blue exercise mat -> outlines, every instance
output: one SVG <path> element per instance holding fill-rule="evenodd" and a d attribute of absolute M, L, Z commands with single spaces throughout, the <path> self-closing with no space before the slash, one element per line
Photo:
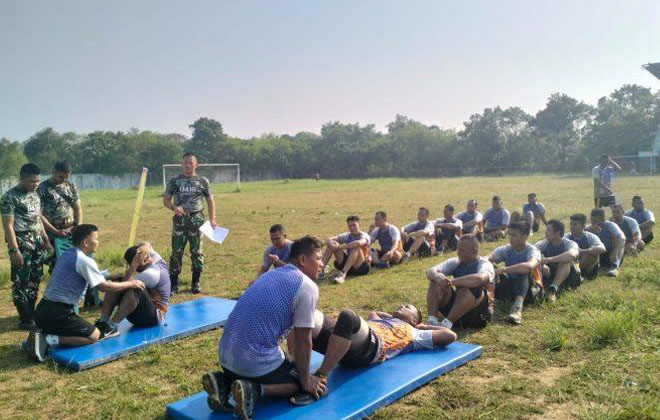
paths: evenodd
<path fill-rule="evenodd" d="M 120 325 L 120 336 L 109 338 L 90 345 L 78 347 L 55 347 L 50 350 L 50 354 L 57 363 L 64 366 L 78 371 L 90 368 L 127 356 L 151 345 L 173 341 L 177 339 L 220 327 L 224 325 L 230 313 L 234 308 L 236 301 L 210 297 L 206 297 L 177 304 L 170 305 L 162 324 L 158 326 L 145 328 L 135 327 L 125 319 Z"/>
<path fill-rule="evenodd" d="M 264 419 L 286 419 L 347 420 L 362 419 L 378 409 L 390 404 L 410 392 L 441 375 L 479 357 L 482 353 L 481 346 L 456 342 L 444 348 L 431 351 L 422 351 L 405 354 L 380 364 L 357 370 L 339 368 L 332 372 L 328 379 L 329 394 L 318 401 L 307 406 L 295 407 L 283 399 L 260 400 L 255 407 L 255 420 Z M 204 391 L 167 406 L 167 415 L 174 420 L 197 420 L 230 419 L 233 415 L 211 412 L 206 401 L 207 395 Z M 312 371 L 321 364 L 322 356 L 313 353 L 312 362 Z"/>

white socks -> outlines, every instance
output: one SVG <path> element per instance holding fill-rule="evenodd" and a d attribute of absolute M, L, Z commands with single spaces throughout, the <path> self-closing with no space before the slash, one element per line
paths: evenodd
<path fill-rule="evenodd" d="M 439 320 L 434 316 L 429 315 L 427 318 L 427 324 L 437 326 L 439 325 Z"/>
<path fill-rule="evenodd" d="M 55 346 L 59 345 L 59 337 L 55 335 L 49 334 L 48 333 L 45 337 L 45 339 L 48 345 L 51 346 Z"/>
<path fill-rule="evenodd" d="M 444 318 L 440 323 L 439 325 L 446 328 L 450 329 L 453 327 L 453 323 L 446 318 Z"/>

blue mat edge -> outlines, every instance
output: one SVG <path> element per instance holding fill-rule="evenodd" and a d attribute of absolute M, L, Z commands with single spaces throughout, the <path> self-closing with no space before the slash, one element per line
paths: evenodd
<path fill-rule="evenodd" d="M 65 357 L 60 357 L 56 354 L 52 356 L 53 360 L 61 366 L 77 372 L 102 365 L 138 352 L 143 349 L 153 345 L 171 342 L 181 338 L 222 327 L 226 323 L 226 319 L 217 322 L 203 326 L 167 337 L 163 337 L 155 340 L 128 348 L 114 355 L 81 363 Z M 193 300 L 180 303 L 192 302 Z"/>
<path fill-rule="evenodd" d="M 466 353 L 456 357 L 452 361 L 445 364 L 423 374 L 414 380 L 403 386 L 394 390 L 363 408 L 346 417 L 345 420 L 360 420 L 376 411 L 389 405 L 411 392 L 419 388 L 434 379 L 439 377 L 444 374 L 479 358 L 483 353 L 483 349 L 481 345 L 475 345 L 473 349 Z M 173 412 L 174 408 L 173 405 L 187 399 L 193 398 L 206 392 L 202 391 L 198 393 L 173 402 L 167 405 L 165 413 L 167 418 L 174 419 Z M 195 420 L 193 418 L 184 414 L 185 419 Z"/>

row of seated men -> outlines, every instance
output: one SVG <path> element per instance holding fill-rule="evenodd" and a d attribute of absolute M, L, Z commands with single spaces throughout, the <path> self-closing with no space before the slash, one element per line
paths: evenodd
<path fill-rule="evenodd" d="M 322 280 L 329 268 L 328 262 L 334 257 L 334 267 L 340 272 L 334 278 L 334 283 L 343 283 L 347 276 L 359 276 L 368 274 L 372 268 L 388 268 L 414 256 L 422 258 L 455 250 L 460 236 L 464 234 L 474 234 L 478 240 L 497 241 L 507 236 L 511 222 L 524 222 L 530 227 L 529 236 L 539 230 L 540 223 L 547 225 L 545 206 L 536 200 L 536 194 L 531 192 L 521 214 L 515 211 L 511 213 L 504 207 L 500 196 L 493 197 L 492 206 L 482 215 L 477 209 L 477 200 L 468 200 L 466 210 L 455 215 L 455 208 L 450 203 L 443 208 L 443 218 L 430 220 L 428 208 L 419 208 L 416 220 L 399 229 L 390 223 L 384 211 L 377 211 L 367 233 L 361 230 L 359 216 L 349 216 L 346 220 L 348 231 L 328 238 L 323 256 L 324 269 Z M 590 234 L 583 236 L 581 232 L 576 232 L 577 237 L 586 247 L 586 241 L 592 242 L 592 233 L 601 237 L 609 252 L 614 249 L 617 255 L 620 236 L 625 235 L 624 254 L 634 255 L 653 239 L 653 228 L 655 221 L 653 213 L 645 209 L 643 197 L 634 196 L 632 209 L 625 213 L 621 205 L 611 206 L 612 217 L 606 222 L 603 209 L 596 208 L 592 211 L 590 227 L 583 226 Z M 266 249 L 257 277 L 273 266 L 277 267 L 285 264 L 289 254 L 292 241 L 288 240 L 283 225 L 275 224 L 270 229 L 271 245 Z M 611 266 L 602 262 L 601 267 L 607 267 L 610 275 L 617 276 L 618 263 Z"/>
<path fill-rule="evenodd" d="M 456 237 L 456 256 L 427 269 L 426 322 L 420 309 L 404 301 L 393 313 L 374 311 L 365 320 L 349 309 L 342 310 L 336 318 L 315 310 L 320 292 L 316 284 L 333 256 L 340 275 L 360 274 L 369 254 L 378 262 L 394 248 L 406 255 L 418 239 L 414 234 L 427 226 L 428 213 L 422 209 L 419 214 L 418 229 L 394 229 L 383 212 L 376 213 L 374 227 L 370 234 L 360 231 L 358 217 L 349 217 L 347 223 L 349 231 L 328 239 L 325 251 L 321 242 L 309 236 L 289 242 L 283 229 L 275 225 L 271 231 L 272 246 L 267 249 L 258 277 L 241 297 L 228 320 L 218 346 L 220 370 L 204 373 L 202 380 L 209 407 L 216 412 L 233 412 L 241 419 L 252 419 L 258 401 L 264 397 L 282 397 L 297 405 L 310 404 L 327 394 L 326 377 L 338 365 L 350 368 L 363 368 L 409 352 L 446 346 L 456 339 L 454 328 L 482 328 L 492 320 L 495 299 L 513 302 L 507 321 L 513 324 L 521 324 L 523 304 L 546 297 L 552 303 L 564 289 L 579 287 L 584 277 L 593 278 L 601 266 L 612 276 L 620 266 L 625 252 L 636 253 L 638 244 L 627 240 L 624 232 L 615 221 L 605 220 L 605 209 L 597 208 L 591 211 L 591 224 L 587 226 L 587 216 L 578 213 L 570 217 L 570 229 L 566 233 L 564 224 L 557 219 L 546 220 L 545 238 L 533 244 L 528 242 L 533 227 L 526 221 L 510 221 L 505 233 L 510 243 L 498 247 L 486 256 L 480 256 L 480 242 L 475 233 L 462 233 Z M 324 355 L 320 368 L 312 373 L 309 362 L 312 349 Z M 435 241 L 441 244 L 445 240 L 442 221 L 424 237 L 443 235 Z M 279 346 L 280 337 L 286 337 L 288 354 L 284 353 Z M 613 208 L 613 219 L 619 221 L 622 210 L 619 206 Z M 389 237 L 384 244 L 378 232 L 389 232 Z M 380 242 L 381 250 L 370 249 L 371 242 Z M 397 241 L 409 247 L 408 252 L 395 245 Z M 276 254 L 286 247 L 290 253 Z M 638 233 L 630 222 L 632 233 Z M 279 267 L 269 271 L 270 264 Z"/>

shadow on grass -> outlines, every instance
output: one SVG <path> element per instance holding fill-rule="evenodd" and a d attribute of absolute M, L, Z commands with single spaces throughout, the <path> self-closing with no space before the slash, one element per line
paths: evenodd
<path fill-rule="evenodd" d="M 20 343 L 14 344 L 4 344 L 0 345 L 0 353 L 2 356 L 0 359 L 0 372 L 14 372 L 33 367 L 35 362 L 31 361 L 21 348 Z"/>
<path fill-rule="evenodd" d="M 19 320 L 18 315 L 8 316 L 9 317 L 0 318 L 0 334 L 11 332 L 24 331 L 18 328 Z M 27 331 L 25 331 L 26 337 L 27 335 Z"/>

